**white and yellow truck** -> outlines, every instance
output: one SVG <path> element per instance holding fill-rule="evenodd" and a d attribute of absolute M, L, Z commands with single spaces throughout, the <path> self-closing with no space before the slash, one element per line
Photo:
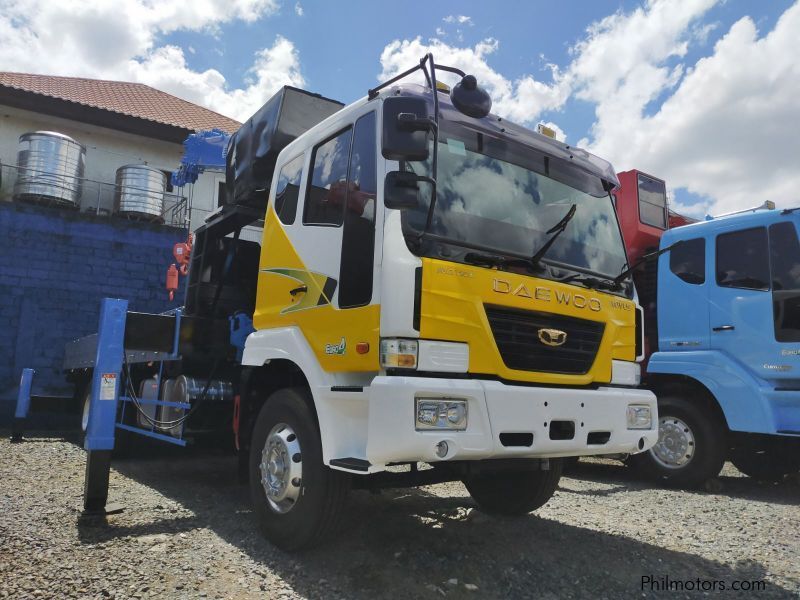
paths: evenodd
<path fill-rule="evenodd" d="M 618 183 L 612 166 L 600 158 L 490 114 L 490 99 L 474 79 L 427 56 L 419 64 L 347 106 L 286 87 L 234 135 L 228 149 L 227 204 L 197 232 L 176 349 L 180 356 L 155 373 L 146 353 L 129 354 L 124 375 L 132 380 L 131 391 L 156 382 L 152 395 L 167 403 L 143 418 L 141 401 L 124 426 L 184 438 L 209 429 L 232 427 L 257 514 L 266 536 L 282 548 L 297 549 L 317 542 L 331 531 L 350 488 L 403 487 L 461 479 L 480 508 L 492 513 L 525 514 L 547 503 L 558 485 L 563 457 L 648 451 L 658 438 L 655 396 L 640 386 L 641 318 L 610 193 Z M 157 318 L 129 315 L 126 348 L 153 349 L 145 339 L 158 329 Z M 240 240 L 241 227 L 263 219 L 262 244 Z M 459 77 L 451 91 L 436 81 L 441 70 Z M 408 82 L 414 72 L 425 74 L 425 86 Z M 166 351 L 169 336 L 158 334 Z"/>

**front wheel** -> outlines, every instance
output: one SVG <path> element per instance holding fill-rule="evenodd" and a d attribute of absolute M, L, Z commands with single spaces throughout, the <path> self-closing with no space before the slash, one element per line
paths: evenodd
<path fill-rule="evenodd" d="M 699 399 L 695 400 L 676 395 L 666 395 L 658 398 L 659 434 L 658 441 L 649 451 L 631 456 L 629 460 L 635 468 L 645 475 L 673 485 L 688 487 L 697 487 L 720 473 L 726 457 L 726 437 L 724 425 L 712 414 L 700 405 Z"/>
<path fill-rule="evenodd" d="M 276 391 L 265 402 L 256 421 L 251 442 L 249 465 L 250 490 L 255 512 L 264 536 L 277 546 L 289 552 L 318 544 L 333 532 L 349 488 L 349 478 L 347 474 L 330 469 L 323 464 L 319 430 L 309 407 L 310 393 L 302 388 L 288 388 Z"/>
<path fill-rule="evenodd" d="M 558 485 L 562 471 L 562 459 L 549 459 L 549 470 L 502 471 L 483 473 L 465 478 L 463 482 L 471 496 L 486 513 L 515 516 L 527 514 L 543 506 L 553 495 Z"/>

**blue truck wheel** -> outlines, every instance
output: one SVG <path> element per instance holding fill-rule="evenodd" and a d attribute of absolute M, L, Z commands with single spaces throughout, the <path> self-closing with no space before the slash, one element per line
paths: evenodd
<path fill-rule="evenodd" d="M 726 430 L 720 420 L 704 407 L 700 398 L 686 397 L 672 392 L 658 397 L 659 427 L 659 440 L 649 451 L 630 457 L 630 463 L 645 476 L 679 487 L 697 487 L 720 473 L 725 460 L 727 451 Z"/>

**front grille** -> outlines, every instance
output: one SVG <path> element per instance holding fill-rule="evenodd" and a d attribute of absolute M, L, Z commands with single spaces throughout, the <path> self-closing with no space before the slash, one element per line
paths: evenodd
<path fill-rule="evenodd" d="M 604 332 L 605 323 L 546 313 L 486 305 L 485 310 L 497 345 L 504 363 L 509 369 L 569 374 L 582 374 L 588 372 L 593 363 Z M 567 333 L 566 341 L 560 346 L 549 346 L 540 341 L 539 329 L 556 329 Z"/>

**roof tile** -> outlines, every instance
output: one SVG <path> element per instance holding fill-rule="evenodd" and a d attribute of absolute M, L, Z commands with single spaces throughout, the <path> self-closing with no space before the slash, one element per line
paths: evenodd
<path fill-rule="evenodd" d="M 239 122 L 210 110 L 151 87 L 145 84 L 104 80 L 7 72 L 0 72 L 0 86 L 59 99 L 142 119 L 195 131 L 217 128 L 232 134 L 241 126 Z"/>

